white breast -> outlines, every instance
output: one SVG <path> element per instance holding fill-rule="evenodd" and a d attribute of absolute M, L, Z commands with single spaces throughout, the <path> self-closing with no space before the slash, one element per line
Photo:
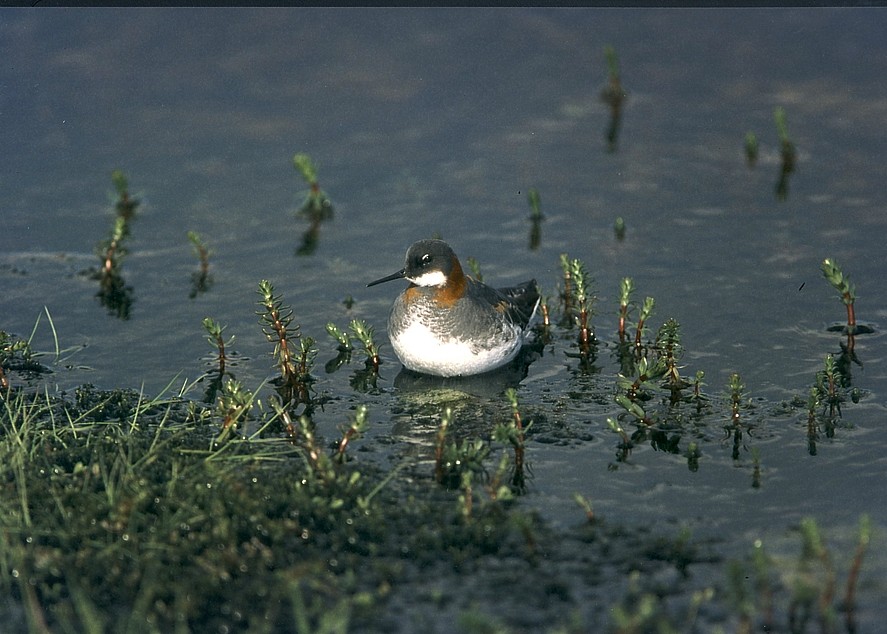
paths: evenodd
<path fill-rule="evenodd" d="M 444 377 L 476 374 L 495 369 L 511 361 L 520 350 L 523 338 L 520 329 L 515 326 L 512 335 L 500 345 L 488 349 L 474 346 L 467 342 L 452 337 L 444 339 L 437 336 L 420 323 L 416 322 L 391 338 L 392 347 L 404 366 L 414 371 Z"/>

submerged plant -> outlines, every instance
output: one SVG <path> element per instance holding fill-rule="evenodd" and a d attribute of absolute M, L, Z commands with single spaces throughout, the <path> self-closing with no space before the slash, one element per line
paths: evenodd
<path fill-rule="evenodd" d="M 117 216 L 109 236 L 97 246 L 97 253 L 101 262 L 99 270 L 94 277 L 99 280 L 100 288 L 96 295 L 103 306 L 107 307 L 109 313 L 123 319 L 129 319 L 133 298 L 133 288 L 127 285 L 121 273 L 121 263 L 127 251 L 123 243 L 129 232 L 127 219 L 122 216 Z"/>
<path fill-rule="evenodd" d="M 808 453 L 812 456 L 817 455 L 817 442 L 819 438 L 819 429 L 817 415 L 820 403 L 820 390 L 815 386 L 810 389 L 807 402 L 807 437 Z"/>
<path fill-rule="evenodd" d="M 527 197 L 531 212 L 530 217 L 531 225 L 529 247 L 532 250 L 537 250 L 541 242 L 541 223 L 544 219 L 541 209 L 541 198 L 537 188 L 531 188 L 528 192 Z"/>
<path fill-rule="evenodd" d="M 751 168 L 755 166 L 758 158 L 759 148 L 758 139 L 754 132 L 750 131 L 746 133 L 744 141 L 744 147 L 747 165 Z"/>
<path fill-rule="evenodd" d="M 317 176 L 316 166 L 309 155 L 302 153 L 296 153 L 293 158 L 293 165 L 309 186 L 309 190 L 300 208 L 298 213 L 309 220 L 310 226 L 303 235 L 301 246 L 297 250 L 297 255 L 310 255 L 316 248 L 321 223 L 333 217 L 333 206 L 326 194 L 320 187 Z"/>
<path fill-rule="evenodd" d="M 621 242 L 625 239 L 626 235 L 626 224 L 622 216 L 617 216 L 617 218 L 615 219 L 613 228 L 616 239 Z"/>
<path fill-rule="evenodd" d="M 308 193 L 299 211 L 303 215 L 312 220 L 325 220 L 331 218 L 333 213 L 332 203 L 319 185 L 316 166 L 309 155 L 302 153 L 296 153 L 293 158 L 293 164 L 310 188 Z"/>
<path fill-rule="evenodd" d="M 445 460 L 444 456 L 448 431 L 453 419 L 453 411 L 451 407 L 446 407 L 442 413 L 436 436 L 435 449 L 435 467 L 434 474 L 436 482 L 443 485 L 445 478 Z"/>
<path fill-rule="evenodd" d="M 129 189 L 128 180 L 125 174 L 122 170 L 117 169 L 112 172 L 112 181 L 118 196 L 115 207 L 118 217 L 122 217 L 127 223 L 134 217 L 136 210 L 141 203 L 138 199 L 130 196 Z"/>
<path fill-rule="evenodd" d="M 780 175 L 776 187 L 776 195 L 778 200 L 782 201 L 786 199 L 788 195 L 788 177 L 794 170 L 796 158 L 796 152 L 795 147 L 788 134 L 785 111 L 781 106 L 774 109 L 774 118 L 780 143 L 780 152 L 782 161 L 780 171 Z"/>
<path fill-rule="evenodd" d="M 591 501 L 581 494 L 577 492 L 573 494 L 573 499 L 585 513 L 586 519 L 589 524 L 595 523 L 596 519 Z"/>
<path fill-rule="evenodd" d="M 618 137 L 623 103 L 627 97 L 627 93 L 622 86 L 619 62 L 615 49 L 608 44 L 604 50 L 607 65 L 608 75 L 607 85 L 601 92 L 600 97 L 602 101 L 610 107 L 610 122 L 605 136 L 607 143 L 607 152 L 615 152 L 618 146 Z"/>
<path fill-rule="evenodd" d="M 123 319 L 129 319 L 133 298 L 133 289 L 125 283 L 121 271 L 121 264 L 127 252 L 123 242 L 130 234 L 130 221 L 134 218 L 136 210 L 140 203 L 137 199 L 130 196 L 128 189 L 128 181 L 122 170 L 115 170 L 112 174 L 112 180 L 118 197 L 115 203 L 115 220 L 108 237 L 97 245 L 96 251 L 101 263 L 98 270 L 93 277 L 101 283 L 97 295 L 102 305 L 106 307 L 109 313 Z"/>
<path fill-rule="evenodd" d="M 192 289 L 189 296 L 192 300 L 199 294 L 208 290 L 212 284 L 212 278 L 209 272 L 209 256 L 211 252 L 203 241 L 199 234 L 193 231 L 188 231 L 187 236 L 193 247 L 199 262 L 199 269 L 192 274 Z"/>
<path fill-rule="evenodd" d="M 630 454 L 633 447 L 633 443 L 628 435 L 619 423 L 618 420 L 611 417 L 608 417 L 606 421 L 609 428 L 620 437 L 620 442 L 617 448 L 617 462 L 624 462 Z"/>
<path fill-rule="evenodd" d="M 728 437 L 732 434 L 733 440 L 732 456 L 733 460 L 738 460 L 739 456 L 739 451 L 743 438 L 743 426 L 741 418 L 741 411 L 745 397 L 745 386 L 742 382 L 741 376 L 737 373 L 732 373 L 728 385 L 728 395 L 730 402 L 731 413 L 730 420 L 730 425 L 724 429 Z"/>

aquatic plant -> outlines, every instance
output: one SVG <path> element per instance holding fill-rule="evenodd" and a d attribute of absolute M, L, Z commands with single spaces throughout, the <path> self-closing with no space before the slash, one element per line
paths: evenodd
<path fill-rule="evenodd" d="M 309 186 L 309 191 L 299 211 L 310 219 L 325 220 L 331 218 L 333 213 L 332 203 L 319 185 L 316 166 L 309 155 L 302 153 L 296 153 L 293 158 L 293 163 L 295 167 Z"/>
<path fill-rule="evenodd" d="M 844 400 L 843 392 L 842 388 L 844 383 L 843 378 L 839 375 L 833 355 L 829 354 L 825 356 L 823 368 L 816 373 L 816 386 L 819 392 L 818 399 L 823 406 L 828 408 L 828 415 L 832 420 L 836 416 L 841 417 L 841 404 Z"/>
<path fill-rule="evenodd" d="M 514 470 L 511 484 L 519 490 L 525 489 L 525 453 L 526 449 L 524 436 L 525 431 L 520 412 L 516 390 L 512 386 L 505 390 L 505 396 L 511 406 L 511 416 L 507 423 L 495 425 L 492 437 L 499 442 L 510 444 L 514 451 Z"/>
<path fill-rule="evenodd" d="M 466 263 L 470 271 L 472 277 L 476 280 L 482 282 L 483 278 L 479 261 L 475 258 L 471 256 L 466 258 Z"/>
<path fill-rule="evenodd" d="M 635 337 L 634 342 L 636 350 L 640 351 L 642 347 L 642 343 L 646 330 L 646 324 L 652 315 L 655 307 L 655 298 L 647 296 L 644 300 L 643 304 L 640 309 L 637 323 L 635 329 Z"/>
<path fill-rule="evenodd" d="M 752 475 L 752 488 L 757 489 L 761 487 L 761 481 L 762 473 L 760 455 L 760 450 L 756 447 L 751 447 L 751 453 L 753 466 Z"/>
<path fill-rule="evenodd" d="M 325 363 L 325 371 L 330 374 L 350 362 L 354 348 L 352 337 L 360 343 L 360 348 L 365 356 L 365 366 L 363 370 L 357 370 L 352 376 L 350 381 L 351 387 L 358 391 L 365 392 L 376 389 L 379 376 L 379 369 L 382 362 L 379 350 L 379 346 L 375 341 L 375 332 L 373 327 L 369 325 L 363 320 L 353 319 L 349 324 L 348 332 L 341 329 L 331 322 L 326 325 L 327 332 L 336 341 L 337 349 L 337 355 Z"/>
<path fill-rule="evenodd" d="M 436 434 L 435 449 L 435 462 L 434 477 L 436 482 L 443 484 L 445 480 L 445 460 L 444 455 L 449 427 L 453 419 L 453 411 L 451 407 L 446 407 L 442 413 Z"/>
<path fill-rule="evenodd" d="M 618 136 L 623 104 L 627 97 L 627 93 L 622 84 L 618 57 L 613 46 L 607 45 L 604 50 L 607 66 L 608 75 L 607 84 L 600 94 L 600 99 L 610 107 L 610 122 L 605 135 L 608 152 L 615 152 L 618 146 Z"/>
<path fill-rule="evenodd" d="M 358 319 L 354 319 L 350 322 L 349 327 L 353 335 L 362 344 L 362 349 L 366 356 L 366 365 L 374 371 L 378 372 L 381 362 L 379 352 L 379 348 L 374 339 L 375 332 L 373 327 L 369 325 L 363 320 Z"/>
<path fill-rule="evenodd" d="M 630 454 L 633 447 L 633 443 L 629 436 L 615 418 L 608 417 L 606 421 L 609 428 L 620 437 L 620 443 L 617 448 L 617 461 L 624 462 Z M 620 404 L 624 407 L 630 407 L 630 401 L 626 404 Z M 641 408 L 641 418 L 645 417 L 645 414 Z"/>
<path fill-rule="evenodd" d="M 353 345 L 350 336 L 348 332 L 340 329 L 337 325 L 332 322 L 328 322 L 325 327 L 328 334 L 333 338 L 336 343 L 337 355 L 325 363 L 325 372 L 332 373 L 344 365 L 350 362 L 353 349 Z"/>
<path fill-rule="evenodd" d="M 807 401 L 807 422 L 806 429 L 808 453 L 812 456 L 817 455 L 817 442 L 819 438 L 819 430 L 817 413 L 820 405 L 820 390 L 815 386 L 810 388 Z"/>
<path fill-rule="evenodd" d="M 549 302 L 549 297 L 544 295 L 540 296 L 539 310 L 541 315 L 541 324 L 543 328 L 548 329 L 551 325 Z"/>
<path fill-rule="evenodd" d="M 301 244 L 297 251 L 297 255 L 310 255 L 316 248 L 321 223 L 333 217 L 333 206 L 327 195 L 320 187 L 317 176 L 317 168 L 309 155 L 302 153 L 296 153 L 293 158 L 293 165 L 309 186 L 309 190 L 297 213 L 310 221 L 310 226 L 303 235 Z"/>
<path fill-rule="evenodd" d="M 235 431 L 240 423 L 248 414 L 253 404 L 255 394 L 249 390 L 245 389 L 239 381 L 230 378 L 223 383 L 219 396 L 216 412 L 221 419 L 221 433 L 215 440 L 213 446 L 218 447 Z"/>
<path fill-rule="evenodd" d="M 10 390 L 10 385 L 8 377 L 6 376 L 5 369 L 10 369 L 14 367 L 27 367 L 31 365 L 33 353 L 29 341 L 25 340 L 1 330 L 0 331 L 0 390 L 6 391 Z"/>
<path fill-rule="evenodd" d="M 128 179 L 122 170 L 117 169 L 112 172 L 112 181 L 118 196 L 115 206 L 117 216 L 122 218 L 128 223 L 134 216 L 140 202 L 137 198 L 131 197 L 129 190 Z"/>
<path fill-rule="evenodd" d="M 129 318 L 133 301 L 133 288 L 127 285 L 121 273 L 121 267 L 122 261 L 127 252 L 123 242 L 129 232 L 128 223 L 125 217 L 117 216 L 109 236 L 97 245 L 97 253 L 100 259 L 100 267 L 93 277 L 99 280 L 100 286 L 96 296 L 107 309 L 110 314 L 124 320 Z"/>
<path fill-rule="evenodd" d="M 317 352 L 312 337 L 302 337 L 299 324 L 293 325 L 293 311 L 291 307 L 283 303 L 282 297 L 276 294 L 272 285 L 268 280 L 262 280 L 259 285 L 258 292 L 261 298 L 258 303 L 262 309 L 256 313 L 262 326 L 262 330 L 269 342 L 274 342 L 273 354 L 281 374 L 281 386 L 284 398 L 293 405 L 301 403 L 310 405 L 311 401 L 309 389 L 314 380 L 310 373 Z"/>
<path fill-rule="evenodd" d="M 227 326 L 222 326 L 210 317 L 204 317 L 202 324 L 207 334 L 207 341 L 216 348 L 218 365 L 216 370 L 219 378 L 227 373 L 228 357 L 227 349 L 233 344 L 235 337 L 232 335 L 226 342 L 223 336 L 223 332 Z"/>
<path fill-rule="evenodd" d="M 593 313 L 593 305 L 595 298 L 591 291 L 592 278 L 588 273 L 584 263 L 578 258 L 569 259 L 566 253 L 561 255 L 561 265 L 564 275 L 564 290 L 563 294 L 564 308 L 564 320 L 570 319 L 571 325 L 574 320 L 578 329 L 577 340 L 579 351 L 576 355 L 568 353 L 568 356 L 578 356 L 585 367 L 594 356 L 595 336 L 590 320 Z"/>
<path fill-rule="evenodd" d="M 746 133 L 744 140 L 744 147 L 746 162 L 749 168 L 753 168 L 756 164 L 759 152 L 759 146 L 757 137 L 754 132 L 750 131 Z"/>
<path fill-rule="evenodd" d="M 615 238 L 620 242 L 624 240 L 626 236 L 626 225 L 625 221 L 622 216 L 617 216 L 614 222 L 614 226 L 613 226 Z"/>
<path fill-rule="evenodd" d="M 686 452 L 687 464 L 689 471 L 696 473 L 699 468 L 699 459 L 701 458 L 702 454 L 697 442 L 692 441 L 688 443 Z"/>
<path fill-rule="evenodd" d="M 678 363 L 683 353 L 680 336 L 680 324 L 673 318 L 669 318 L 659 329 L 654 346 L 657 354 L 662 358 L 665 368 L 665 385 L 670 392 L 672 404 L 681 399 L 681 391 L 689 385 L 680 375 Z"/>
<path fill-rule="evenodd" d="M 777 106 L 774 110 L 774 118 L 780 143 L 781 166 L 779 178 L 776 187 L 776 195 L 778 200 L 783 201 L 788 197 L 788 177 L 794 171 L 796 158 L 796 149 L 788 134 L 785 109 Z"/>
<path fill-rule="evenodd" d="M 134 218 L 136 210 L 140 203 L 138 199 L 131 197 L 128 190 L 128 181 L 122 170 L 115 170 L 112 174 L 112 181 L 117 192 L 118 198 L 114 205 L 115 209 L 114 223 L 108 237 L 97 245 L 96 252 L 100 260 L 99 269 L 92 276 L 100 282 L 99 292 L 95 296 L 99 298 L 101 304 L 107 308 L 109 313 L 121 319 L 128 319 L 133 301 L 133 288 L 126 284 L 121 272 L 122 261 L 127 252 L 124 241 L 130 234 L 130 221 Z"/>
<path fill-rule="evenodd" d="M 587 360 L 591 353 L 591 348 L 595 340 L 594 333 L 589 320 L 592 313 L 592 306 L 594 298 L 590 291 L 591 279 L 583 262 L 577 258 L 570 261 L 571 276 L 575 285 L 574 299 L 577 313 L 578 337 L 580 353 Z"/>
<path fill-rule="evenodd" d="M 333 322 L 328 322 L 326 325 L 326 329 L 328 333 L 337 343 L 337 349 L 341 352 L 349 352 L 353 350 L 353 345 L 350 336 L 347 331 L 340 330 Z"/>
<path fill-rule="evenodd" d="M 188 231 L 187 236 L 193 247 L 199 262 L 199 269 L 192 274 L 192 288 L 188 298 L 194 299 L 197 295 L 206 291 L 212 286 L 212 278 L 209 272 L 209 256 L 211 252 L 202 239 L 199 234 L 193 231 Z"/>
<path fill-rule="evenodd" d="M 857 324 L 855 313 L 856 288 L 850 281 L 849 277 L 844 274 L 841 268 L 833 258 L 825 258 L 820 265 L 820 268 L 824 276 L 831 286 L 837 290 L 846 309 L 846 315 L 847 319 L 846 330 L 847 334 L 852 335 L 856 334 Z"/>
<path fill-rule="evenodd" d="M 355 439 L 365 432 L 369 425 L 367 418 L 368 416 L 368 409 L 366 405 L 362 404 L 357 407 L 351 422 L 347 428 L 342 432 L 342 436 L 338 443 L 335 456 L 339 462 L 344 462 L 345 460 L 347 446 Z"/>
<path fill-rule="evenodd" d="M 573 499 L 585 513 L 586 519 L 589 524 L 593 524 L 596 519 L 591 501 L 578 492 L 573 494 Z"/>
<path fill-rule="evenodd" d="M 714 596 L 714 589 L 706 588 L 693 592 L 686 610 L 683 614 L 674 615 L 669 612 L 664 599 L 658 592 L 642 591 L 640 587 L 641 571 L 633 570 L 628 574 L 629 587 L 628 592 L 624 599 L 612 605 L 610 609 L 611 624 L 607 630 L 616 634 L 634 634 L 642 632 L 658 632 L 663 633 L 692 632 L 697 630 L 696 622 L 700 606 L 712 600 Z"/>
<path fill-rule="evenodd" d="M 626 330 L 630 311 L 634 306 L 632 300 L 632 295 L 635 290 L 633 279 L 629 277 L 625 277 L 620 281 L 619 306 L 618 335 L 621 343 L 625 341 L 627 335 Z"/>
<path fill-rule="evenodd" d="M 733 439 L 732 454 L 732 460 L 738 460 L 739 456 L 739 450 L 742 443 L 744 427 L 742 423 L 742 416 L 741 411 L 743 407 L 745 399 L 745 386 L 742 381 L 741 376 L 737 373 L 732 373 L 727 386 L 730 405 L 730 424 L 725 427 L 726 438 L 732 434 Z"/>
<path fill-rule="evenodd" d="M 871 518 L 867 513 L 860 516 L 857 543 L 847 576 L 844 595 L 842 603 L 845 615 L 845 624 L 847 632 L 857 632 L 856 617 L 857 606 L 856 597 L 859 578 L 862 568 L 863 562 L 871 540 L 873 528 Z"/>
<path fill-rule="evenodd" d="M 531 212 L 530 216 L 531 226 L 529 244 L 530 250 L 536 250 L 540 246 L 541 240 L 541 223 L 544 219 L 541 209 L 541 198 L 537 188 L 532 188 L 528 190 L 527 197 Z"/>
<path fill-rule="evenodd" d="M 560 264 L 563 276 L 563 288 L 561 293 L 562 307 L 562 320 L 561 325 L 568 327 L 573 327 L 573 311 L 574 307 L 572 270 L 570 260 L 566 253 L 560 253 Z"/>

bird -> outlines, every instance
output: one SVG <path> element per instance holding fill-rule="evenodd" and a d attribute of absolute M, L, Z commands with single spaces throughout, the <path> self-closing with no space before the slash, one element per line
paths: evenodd
<path fill-rule="evenodd" d="M 392 347 L 404 367 L 414 372 L 443 377 L 465 376 L 479 374 L 500 368 L 515 358 L 528 338 L 540 300 L 539 292 L 535 279 L 510 287 L 495 289 L 465 274 L 458 258 L 450 245 L 441 240 L 425 239 L 414 243 L 407 249 L 403 269 L 371 282 L 366 287 L 404 278 L 411 283 L 393 302 L 388 319 L 387 330 Z"/>

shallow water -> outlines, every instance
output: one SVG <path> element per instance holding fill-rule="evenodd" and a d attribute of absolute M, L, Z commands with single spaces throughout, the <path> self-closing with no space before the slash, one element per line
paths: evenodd
<path fill-rule="evenodd" d="M 395 438 L 395 456 L 428 443 L 446 395 L 408 392 L 393 385 L 399 366 L 386 344 L 380 389 L 365 395 L 349 386 L 350 368 L 326 375 L 321 366 L 335 351 L 323 325 L 363 318 L 382 332 L 397 283 L 366 289 L 365 283 L 397 269 L 410 242 L 437 233 L 481 265 L 485 281 L 505 285 L 535 276 L 546 293 L 556 298 L 560 253 L 582 258 L 595 278 L 597 337 L 613 343 L 620 278 L 633 276 L 640 298 L 656 297 L 655 329 L 669 316 L 681 322 L 687 376 L 704 369 L 707 387 L 729 423 L 724 391 L 731 372 L 741 374 L 754 407 L 745 413 L 755 428 L 736 462 L 715 419 L 699 429 L 700 469 L 691 473 L 686 458 L 639 445 L 626 463 L 615 463 L 616 437 L 607 427 L 618 364 L 602 345 L 595 374 L 583 375 L 557 339 L 531 367 L 518 392 L 525 417 L 539 419 L 530 436 L 531 486 L 523 501 L 557 524 L 572 525 L 583 518 L 571 495 L 580 491 L 612 523 L 687 525 L 700 537 L 720 537 L 726 554 L 745 553 L 757 536 L 791 550 L 790 531 L 804 515 L 816 517 L 846 554 L 861 512 L 887 526 L 884 446 L 884 305 L 885 168 L 887 96 L 886 14 L 865 10 L 356 10 L 230 11 L 103 10 L 3 11 L 0 19 L 0 206 L 0 328 L 26 336 L 41 316 L 33 345 L 41 351 L 54 347 L 44 306 L 66 351 L 46 383 L 64 391 L 85 382 L 154 392 L 195 379 L 209 368 L 201 319 L 210 315 L 236 336 L 237 378 L 252 386 L 273 375 L 272 360 L 255 316 L 258 281 L 269 278 L 319 347 L 316 388 L 332 400 L 316 418 L 331 433 L 357 401 L 369 404 L 374 427 L 364 442 Z M 876 333 L 857 338 L 854 384 L 864 392 L 859 405 L 847 403 L 836 435 L 808 455 L 804 409 L 785 406 L 792 397 L 805 398 L 827 353 L 838 353 L 841 338 L 826 327 L 845 316 L 839 298 L 818 271 L 824 257 L 835 257 L 859 289 L 858 317 L 876 325 Z M 135 297 L 128 321 L 108 315 L 95 298 L 97 283 L 81 272 L 98 264 L 93 250 L 113 224 L 111 170 L 123 168 L 142 203 L 133 224 L 122 272 Z M 312 256 L 294 255 L 307 222 L 293 215 L 306 191 L 290 160 L 297 150 L 310 153 L 336 209 Z M 616 48 L 627 93 L 616 151 L 607 152 L 608 107 L 598 99 L 606 80 L 606 44 Z M 798 156 L 785 201 L 774 195 L 781 162 L 772 109 L 783 106 Z M 197 230 L 211 249 L 212 289 L 189 300 L 195 259 L 185 234 Z M 544 216 L 539 249 L 530 251 L 527 190 L 539 188 Z M 874 547 L 867 562 L 870 598 L 882 590 L 887 558 Z M 497 397 L 455 395 L 466 410 L 499 407 Z M 754 169 L 744 162 L 745 132 L 756 132 L 761 154 Z M 761 453 L 762 487 L 752 488 L 751 446 Z M 626 219 L 627 236 L 618 242 L 612 228 L 617 215 Z M 465 414 L 460 423 L 470 434 L 484 423 Z M 864 615 L 873 624 L 881 608 L 869 603 Z"/>

